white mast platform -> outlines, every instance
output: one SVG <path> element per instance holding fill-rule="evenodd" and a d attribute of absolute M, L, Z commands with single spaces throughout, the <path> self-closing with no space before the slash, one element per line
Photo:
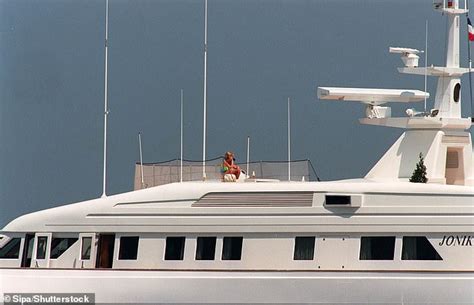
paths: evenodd
<path fill-rule="evenodd" d="M 380 105 L 389 102 L 397 102 L 406 103 L 422 101 L 430 96 L 429 93 L 418 90 L 398 89 L 383 89 L 361 88 L 351 88 L 329 87 L 318 87 L 318 98 L 326 100 L 355 101 L 373 105 Z"/>
<path fill-rule="evenodd" d="M 327 100 L 348 101 L 357 101 L 367 105 L 366 117 L 359 120 L 363 124 L 402 128 L 407 129 L 370 171 L 365 178 L 370 180 L 407 181 L 411 176 L 421 152 L 423 156 L 427 170 L 428 183 L 467 185 L 474 185 L 474 158 L 471 135 L 467 130 L 472 127 L 472 118 L 461 118 L 461 75 L 472 72 L 471 67 L 467 68 L 460 67 L 459 49 L 460 33 L 460 15 L 468 13 L 467 1 L 461 6 L 459 0 L 448 1 L 434 0 L 434 8 L 447 17 L 447 23 L 446 62 L 444 67 L 435 66 L 425 67 L 418 67 L 419 55 L 422 51 L 410 48 L 393 47 L 389 49 L 390 53 L 399 53 L 405 66 L 398 69 L 400 73 L 438 77 L 437 91 L 434 101 L 434 108 L 429 111 L 418 112 L 414 109 L 406 109 L 407 117 L 391 118 L 391 108 L 379 106 L 389 102 L 407 103 L 421 101 L 429 97 L 429 93 L 417 90 L 409 90 L 318 87 L 318 98 Z"/>

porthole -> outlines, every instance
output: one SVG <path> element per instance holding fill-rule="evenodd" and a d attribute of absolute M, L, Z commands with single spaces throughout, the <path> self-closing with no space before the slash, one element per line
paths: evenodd
<path fill-rule="evenodd" d="M 456 103 L 459 102 L 460 94 L 460 90 L 461 88 L 460 83 L 457 83 L 454 88 L 454 91 L 453 98 Z"/>

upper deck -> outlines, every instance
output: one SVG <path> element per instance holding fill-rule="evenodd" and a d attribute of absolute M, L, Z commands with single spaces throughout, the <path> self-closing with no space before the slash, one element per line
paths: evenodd
<path fill-rule="evenodd" d="M 175 183 L 54 208 L 25 215 L 9 223 L 2 231 L 7 232 L 188 232 L 242 232 L 281 232 L 298 231 L 345 232 L 407 232 L 420 230 L 420 225 L 429 226 L 431 231 L 458 231 L 471 232 L 474 219 L 474 187 L 464 186 L 403 183 L 383 183 L 360 179 L 329 182 L 257 182 L 225 183 L 216 181 Z"/>

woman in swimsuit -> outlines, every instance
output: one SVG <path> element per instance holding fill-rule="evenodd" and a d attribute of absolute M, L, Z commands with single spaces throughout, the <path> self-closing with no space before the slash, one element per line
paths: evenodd
<path fill-rule="evenodd" d="M 234 158 L 234 154 L 230 151 L 225 153 L 224 159 L 222 167 L 223 174 L 231 174 L 235 175 L 236 179 L 239 179 L 239 177 L 241 173 L 240 167 L 234 164 L 235 159 Z"/>

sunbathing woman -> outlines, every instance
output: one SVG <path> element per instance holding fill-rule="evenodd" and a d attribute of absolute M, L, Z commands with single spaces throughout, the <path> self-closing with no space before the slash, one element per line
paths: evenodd
<path fill-rule="evenodd" d="M 236 179 L 239 179 L 239 177 L 241 173 L 240 167 L 234 164 L 235 158 L 234 159 L 234 154 L 229 151 L 225 153 L 224 159 L 222 167 L 222 171 L 224 175 L 228 174 L 232 174 L 235 175 Z"/>

